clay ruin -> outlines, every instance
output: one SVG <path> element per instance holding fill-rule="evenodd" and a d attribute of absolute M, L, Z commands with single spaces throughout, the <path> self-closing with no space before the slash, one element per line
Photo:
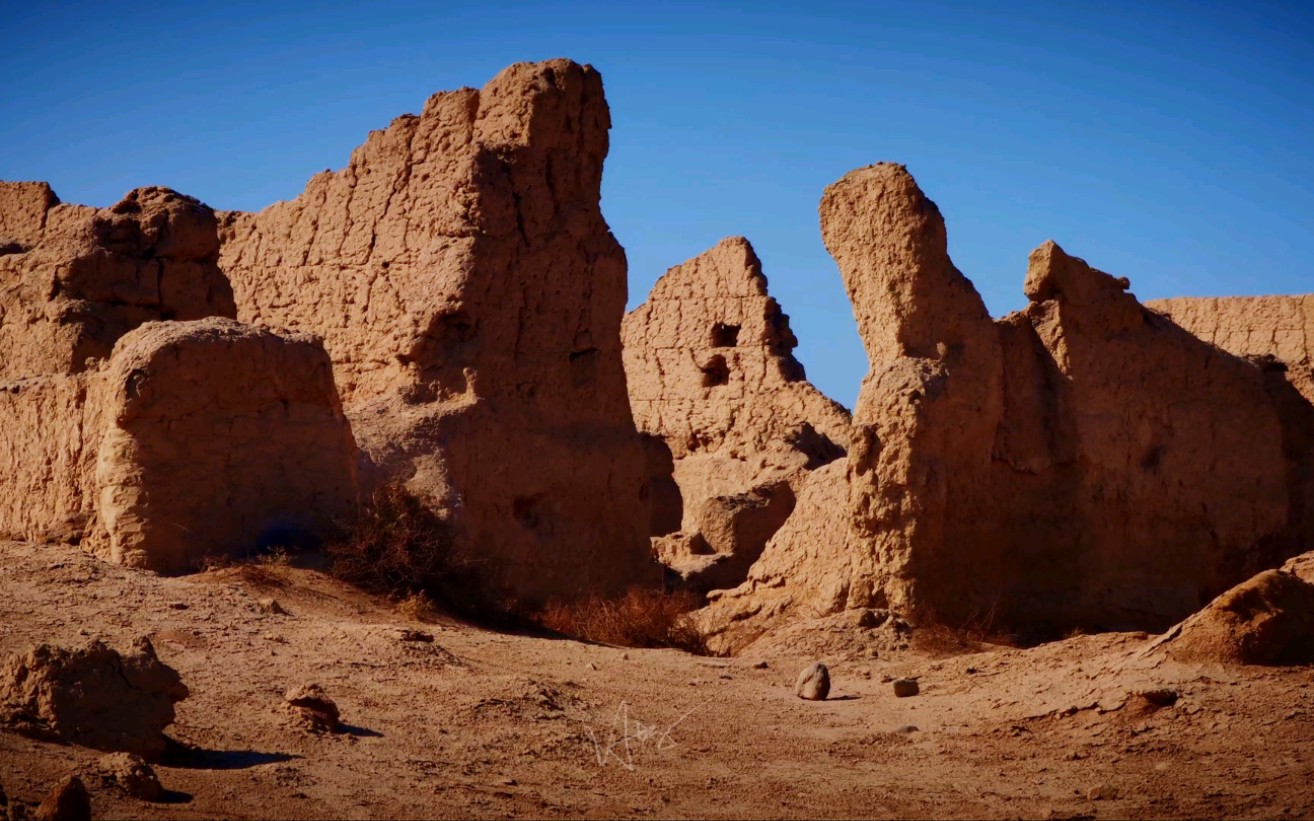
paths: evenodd
<path fill-rule="evenodd" d="M 844 277 L 872 368 L 859 397 L 847 466 L 814 473 L 790 521 L 778 532 L 744 586 L 716 597 L 702 621 L 721 649 L 734 651 L 775 626 L 853 608 L 890 607 L 932 622 L 1024 627 L 1034 630 L 1163 628 L 1191 613 L 1227 588 L 1299 551 L 1309 531 L 1308 408 L 1272 384 L 1263 369 L 1195 337 L 1126 293 L 1128 285 L 1069 256 L 1051 241 L 1032 252 L 1024 289 L 1031 304 L 1023 311 L 992 321 L 970 282 L 951 264 L 941 214 L 901 166 L 885 164 L 857 170 L 827 189 L 821 205 L 822 234 Z M 827 524 L 841 504 L 849 512 L 846 524 Z"/>
<path fill-rule="evenodd" d="M 176 670 L 160 662 L 149 639 L 137 639 L 129 653 L 124 655 L 96 640 L 82 648 L 72 649 L 43 644 L 9 656 L 0 670 L 0 726 L 38 737 L 48 736 L 102 750 L 132 753 L 150 759 L 158 758 L 167 747 L 163 732 L 175 719 L 175 704 L 190 695 Z"/>
<path fill-rule="evenodd" d="M 794 509 L 796 490 L 810 471 L 843 457 L 849 441 L 849 413 L 812 387 L 792 352 L 798 343 L 779 304 L 769 294 L 760 262 L 746 238 L 732 237 L 661 276 L 646 301 L 626 316 L 622 331 L 628 391 L 639 430 L 650 438 L 652 488 L 675 487 L 656 499 L 652 532 L 658 553 L 698 589 L 730 588 L 742 582 L 766 543 Z"/>
<path fill-rule="evenodd" d="M 356 499 L 354 448 L 319 340 L 247 328 L 235 322 L 232 291 L 218 265 L 217 219 L 207 205 L 164 188 L 138 188 L 108 210 L 61 204 L 44 183 L 0 185 L 4 253 L 0 258 L 0 336 L 6 355 L 0 369 L 0 412 L 8 422 L 0 430 L 0 534 L 25 539 L 79 543 L 108 559 L 165 572 L 193 571 L 207 556 L 238 554 L 280 540 L 325 534 L 335 519 L 349 515 Z"/>
<path fill-rule="evenodd" d="M 820 205 L 822 235 L 847 288 L 871 367 L 853 415 L 815 390 L 792 354 L 797 342 L 748 241 L 735 236 L 664 274 L 643 304 L 625 317 L 626 259 L 598 204 L 610 122 L 600 76 L 590 67 L 557 60 L 509 67 L 482 88 L 442 93 L 368 138 L 341 171 L 316 174 L 299 197 L 256 213 L 220 212 L 166 188 L 139 188 L 108 209 L 61 204 L 45 183 L 0 183 L 0 414 L 0 535 L 77 543 L 110 560 L 172 573 L 264 546 L 313 542 L 349 517 L 360 499 L 383 483 L 400 482 L 446 522 L 489 588 L 522 608 L 660 584 L 664 565 L 711 602 L 698 618 L 717 649 L 734 652 L 769 630 L 851 610 L 886 609 L 925 622 L 1021 627 L 1032 630 L 1166 628 L 1256 572 L 1275 567 L 1314 538 L 1314 382 L 1310 361 L 1311 296 L 1137 302 L 1128 285 L 1047 243 L 1032 252 L 1024 285 L 1028 308 L 996 320 L 948 255 L 945 222 L 903 167 L 885 163 L 853 171 L 827 189 Z"/>
<path fill-rule="evenodd" d="M 468 89 L 432 96 L 419 116 L 402 116 L 355 151 L 345 170 L 315 176 L 301 196 L 255 214 L 223 213 L 221 265 L 233 283 L 240 319 L 322 335 L 364 460 L 362 479 L 368 484 L 399 479 L 450 519 L 465 550 L 506 594 L 525 602 L 620 591 L 633 584 L 656 585 L 661 577 L 647 542 L 648 496 L 644 453 L 630 413 L 618 332 L 626 298 L 626 258 L 599 210 L 602 167 L 608 146 L 609 113 L 597 71 L 565 60 L 510 66 L 480 90 Z"/>
<path fill-rule="evenodd" d="M 400 480 L 454 523 L 466 556 L 502 594 L 525 604 L 661 581 L 647 541 L 649 494 L 643 447 L 630 413 L 620 350 L 620 323 L 626 298 L 625 258 L 597 207 L 610 122 L 599 76 L 591 68 L 562 60 L 512 66 L 483 88 L 434 95 L 420 116 L 404 116 L 365 142 L 342 172 L 317 175 L 301 197 L 254 214 L 222 213 L 166 189 L 139 189 L 108 210 L 61 205 L 45 184 L 6 184 L 0 206 L 4 284 L 0 339 L 12 353 L 3 365 L 5 411 L 17 422 L 0 435 L 0 464 L 6 489 L 0 532 L 20 537 L 81 542 L 109 558 L 167 571 L 191 570 L 201 558 L 315 536 L 348 517 L 357 497 L 384 481 Z M 241 324 L 183 324 L 205 317 L 241 318 Z"/>
<path fill-rule="evenodd" d="M 314 546 L 310 535 L 328 533 L 351 514 L 356 500 L 356 449 L 333 384 L 330 361 L 318 339 L 302 334 L 280 334 L 222 318 L 191 322 L 151 322 L 122 337 L 100 384 L 104 432 L 96 462 L 98 527 L 90 534 L 89 547 L 112 560 L 164 572 L 185 572 L 207 557 L 240 556 L 254 548 Z"/>
<path fill-rule="evenodd" d="M 1291 383 L 1307 400 L 1314 402 L 1314 295 L 1285 296 L 1174 298 L 1148 301 L 1145 306 L 1168 316 L 1176 324 L 1202 339 L 1238 356 L 1258 358 L 1271 358 L 1277 361 Z"/>

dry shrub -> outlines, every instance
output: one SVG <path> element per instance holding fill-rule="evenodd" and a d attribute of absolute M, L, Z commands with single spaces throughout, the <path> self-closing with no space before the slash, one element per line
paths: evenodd
<path fill-rule="evenodd" d="M 635 587 L 619 598 L 609 599 L 595 596 L 575 602 L 552 604 L 541 612 L 536 621 L 547 629 L 580 639 L 608 644 L 644 648 L 670 647 L 701 655 L 708 655 L 709 651 L 702 637 L 692 624 L 689 614 L 698 604 L 698 598 L 686 591 L 668 593 Z"/>
<path fill-rule="evenodd" d="M 342 534 L 327 545 L 331 573 L 339 579 L 371 592 L 413 603 L 404 607 L 428 613 L 434 602 L 464 616 L 484 620 L 500 620 L 506 617 L 506 608 L 482 576 L 480 564 L 459 553 L 450 525 L 397 482 L 381 486 L 361 508 L 354 520 L 342 528 Z"/>
<path fill-rule="evenodd" d="M 979 652 L 991 646 L 1023 647 L 1020 636 L 996 626 L 993 606 L 983 616 L 970 618 L 957 628 L 942 624 L 931 624 L 916 627 L 913 634 L 913 643 L 916 648 L 934 656 L 948 656 Z"/>
<path fill-rule="evenodd" d="M 440 615 L 439 610 L 427 593 L 422 591 L 407 595 L 396 602 L 395 608 L 397 612 L 413 621 L 426 622 L 432 622 L 437 621 Z"/>
<path fill-rule="evenodd" d="M 257 555 L 256 560 L 258 563 L 266 567 L 286 568 L 292 566 L 292 555 L 288 548 L 281 546 L 274 546 L 269 548 L 264 552 Z"/>

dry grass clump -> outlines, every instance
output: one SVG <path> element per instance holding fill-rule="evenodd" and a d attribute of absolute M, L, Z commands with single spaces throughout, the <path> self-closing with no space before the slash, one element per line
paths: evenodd
<path fill-rule="evenodd" d="M 699 605 L 697 598 L 688 592 L 667 593 L 635 587 L 618 598 L 593 597 L 570 603 L 549 604 L 535 620 L 547 629 L 580 639 L 608 644 L 644 648 L 673 648 L 700 655 L 711 654 L 704 640 L 692 623 L 688 613 Z"/>

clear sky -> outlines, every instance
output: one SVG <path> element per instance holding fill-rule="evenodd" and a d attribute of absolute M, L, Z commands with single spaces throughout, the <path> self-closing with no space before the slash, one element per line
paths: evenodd
<path fill-rule="evenodd" d="M 1021 285 L 1027 252 L 1049 237 L 1101 269 L 1129 277 L 1138 297 L 1311 292 L 1314 282 L 1314 3 L 1232 2 L 643 2 L 411 2 L 35 3 L 0 0 L 0 179 L 47 179 L 64 200 L 106 206 L 137 185 L 164 184 L 221 208 L 254 209 L 298 195 L 311 173 L 342 166 L 367 132 L 419 107 L 434 91 L 481 85 L 508 63 L 567 56 L 601 70 L 614 120 L 604 186 L 603 210 L 630 259 L 630 306 L 640 303 L 659 274 L 730 234 L 748 236 L 801 342 L 798 354 L 818 387 L 851 406 L 867 366 L 837 270 L 821 244 L 816 209 L 823 188 L 853 168 L 882 160 L 904 162 L 947 217 L 951 253 L 997 315 L 1022 307 Z"/>

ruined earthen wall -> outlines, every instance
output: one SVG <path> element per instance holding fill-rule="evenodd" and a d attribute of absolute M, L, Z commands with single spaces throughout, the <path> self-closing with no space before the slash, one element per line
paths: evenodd
<path fill-rule="evenodd" d="M 659 279 L 646 301 L 626 316 L 623 327 L 625 363 L 631 402 L 639 430 L 664 437 L 677 460 L 694 453 L 725 453 L 734 457 L 763 452 L 786 442 L 806 425 L 843 449 L 848 439 L 848 414 L 807 382 L 802 367 L 792 355 L 797 342 L 777 301 L 769 295 L 760 262 L 746 238 L 731 236 L 700 256 L 672 269 Z"/>
<path fill-rule="evenodd" d="M 902 167 L 885 164 L 857 170 L 826 190 L 821 209 L 823 236 L 844 277 L 872 366 L 860 393 L 845 475 L 817 472 L 806 499 L 769 545 L 745 585 L 721 595 L 701 617 L 722 649 L 736 649 L 773 625 L 856 607 L 891 606 L 929 620 L 1042 633 L 1072 627 L 1161 629 L 1195 610 L 1224 589 L 1300 550 L 1301 534 L 1308 532 L 1308 488 L 1292 455 L 1304 441 L 1291 420 L 1308 419 L 1307 408 L 1281 407 L 1272 380 L 1261 368 L 1202 341 L 1136 301 L 1127 285 L 1046 243 L 1032 253 L 1024 289 L 1030 302 L 1026 310 L 992 322 L 973 288 L 947 257 L 943 219 Z M 848 523 L 843 533 L 822 529 L 815 499 L 836 498 L 847 491 Z"/>
<path fill-rule="evenodd" d="M 330 362 L 318 338 L 250 327 L 231 320 L 218 318 L 192 322 L 147 323 L 122 338 L 102 378 L 103 434 L 96 453 L 97 527 L 91 538 L 92 550 L 117 562 L 164 572 L 196 570 L 207 557 L 237 555 L 262 546 L 304 547 L 350 518 L 356 499 L 356 449 L 333 382 Z"/>
<path fill-rule="evenodd" d="M 1173 298 L 1148 301 L 1145 306 L 1165 314 L 1177 324 L 1202 339 L 1238 356 L 1274 356 L 1287 366 L 1288 378 L 1307 399 L 1314 403 L 1314 294 L 1286 296 Z"/>
<path fill-rule="evenodd" d="M 108 356 L 119 336 L 147 321 L 236 315 L 231 290 L 217 263 L 219 249 L 214 212 L 196 200 L 163 188 L 137 188 L 108 209 L 61 204 L 44 183 L 0 183 L 0 322 L 0 380 L 80 372 Z M 5 241 L 4 232 L 12 232 L 18 239 Z"/>
<path fill-rule="evenodd" d="M 251 329 L 234 322 L 233 292 L 218 266 L 217 220 L 208 206 L 164 188 L 137 188 L 107 210 L 62 204 L 44 183 L 0 183 L 0 439 L 0 536 L 79 543 L 113 560 L 164 571 L 191 570 L 206 555 L 241 553 L 269 541 L 274 531 L 322 534 L 349 514 L 355 498 L 355 448 L 333 386 L 330 364 L 319 340 Z"/>
<path fill-rule="evenodd" d="M 95 447 L 87 444 L 99 428 L 99 407 L 94 394 L 96 382 L 93 374 L 43 376 L 0 383 L 0 486 L 0 537 L 39 541 L 79 541 L 91 517 L 94 482 Z"/>
<path fill-rule="evenodd" d="M 235 314 L 232 293 L 218 267 L 217 223 L 211 210 L 195 200 L 162 188 L 137 188 L 108 209 L 62 204 L 45 183 L 0 183 L 0 388 L 0 535 L 28 539 L 81 540 L 92 518 L 95 455 L 102 424 L 98 373 L 120 336 L 146 321 Z"/>
<path fill-rule="evenodd" d="M 420 116 L 400 117 L 354 152 L 345 170 L 314 176 L 301 196 L 256 214 L 224 214 L 222 266 L 233 282 L 241 318 L 323 335 L 350 420 L 368 460 L 365 468 L 369 481 L 399 478 L 452 518 L 465 549 L 499 574 L 509 593 L 524 600 L 610 591 L 659 578 L 649 556 L 644 456 L 628 405 L 618 332 L 626 298 L 626 259 L 599 210 L 600 184 L 610 125 L 600 77 L 593 69 L 559 60 L 508 67 L 481 90 L 466 89 L 431 97 Z"/>
<path fill-rule="evenodd" d="M 769 294 L 759 259 L 746 239 L 731 236 L 697 257 L 669 270 L 655 285 L 647 300 L 626 316 L 622 329 L 624 358 L 631 403 L 639 430 L 664 442 L 673 459 L 668 474 L 649 477 L 655 488 L 671 477 L 680 491 L 682 519 L 677 523 L 664 518 L 651 535 L 662 538 L 678 527 L 681 532 L 659 548 L 705 547 L 710 553 L 681 556 L 678 548 L 671 563 L 696 589 L 715 589 L 739 585 L 768 539 L 794 507 L 794 494 L 807 472 L 842 457 L 849 440 L 849 413 L 807 382 L 802 365 L 792 355 L 797 342 L 779 305 Z"/>

